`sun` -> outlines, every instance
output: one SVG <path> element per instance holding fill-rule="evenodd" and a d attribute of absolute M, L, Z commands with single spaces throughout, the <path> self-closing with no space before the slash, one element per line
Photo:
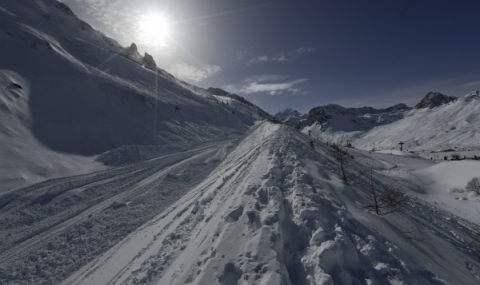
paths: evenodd
<path fill-rule="evenodd" d="M 153 14 L 146 15 L 141 18 L 138 25 L 138 33 L 141 40 L 148 44 L 152 45 L 161 46 L 165 45 L 169 36 L 170 30 L 170 24 L 168 20 L 164 15 L 160 14 Z"/>

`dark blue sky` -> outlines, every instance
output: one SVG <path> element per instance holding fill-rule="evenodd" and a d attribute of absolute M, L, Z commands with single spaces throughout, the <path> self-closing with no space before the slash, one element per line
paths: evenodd
<path fill-rule="evenodd" d="M 333 103 L 349 106 L 367 106 L 381 107 L 403 102 L 414 106 L 428 91 L 438 91 L 457 97 L 480 88 L 480 0 L 441 1 L 437 0 L 324 0 L 305 0 L 301 1 L 283 0 L 268 1 L 254 0 L 180 0 L 161 1 L 149 0 L 138 1 L 118 0 L 65 0 L 79 16 L 103 32 L 125 45 L 136 42 L 142 51 L 153 53 L 159 66 L 179 77 L 202 87 L 222 87 L 245 97 L 272 113 L 288 107 L 305 112 L 315 106 Z M 170 23 L 170 34 L 165 44 L 158 48 L 141 40 L 135 27 L 142 16 L 151 13 L 163 13 Z"/>

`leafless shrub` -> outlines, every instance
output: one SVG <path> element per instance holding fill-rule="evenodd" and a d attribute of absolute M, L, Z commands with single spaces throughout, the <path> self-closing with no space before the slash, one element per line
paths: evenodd
<path fill-rule="evenodd" d="M 480 194 L 480 178 L 478 177 L 474 177 L 468 182 L 466 188 L 465 186 L 465 190 L 469 192 L 472 192 L 476 195 L 474 196 L 479 196 Z"/>
<path fill-rule="evenodd" d="M 370 174 L 369 178 L 370 186 L 370 191 L 369 195 L 373 203 L 364 207 L 368 210 L 374 211 L 378 215 L 386 215 L 391 213 L 400 211 L 401 209 L 405 207 L 408 201 L 408 198 L 405 194 L 401 188 L 392 186 L 382 187 L 380 189 L 375 185 L 373 177 L 373 164 L 370 170 Z"/>

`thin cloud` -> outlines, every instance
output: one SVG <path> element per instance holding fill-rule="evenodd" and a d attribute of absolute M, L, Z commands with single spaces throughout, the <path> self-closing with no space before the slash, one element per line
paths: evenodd
<path fill-rule="evenodd" d="M 202 81 L 216 74 L 222 70 L 221 66 L 213 65 L 205 65 L 197 66 L 185 63 L 175 63 L 166 69 L 176 77 L 182 80 L 193 83 L 197 83 Z"/>
<path fill-rule="evenodd" d="M 222 87 L 225 89 L 233 93 L 246 94 L 244 95 L 253 94 L 266 94 L 271 96 L 284 94 L 289 95 L 299 95 L 305 93 L 297 86 L 309 80 L 304 78 L 293 80 L 285 80 L 289 77 L 280 75 L 261 75 L 247 78 L 243 80 L 241 84 L 237 85 L 229 85 Z"/>
<path fill-rule="evenodd" d="M 294 60 L 295 59 L 302 55 L 310 53 L 314 51 L 315 51 L 315 49 L 310 47 L 301 47 L 293 51 L 286 53 L 282 53 L 272 56 L 263 55 L 250 59 L 247 63 L 247 65 L 258 63 L 273 62 L 280 63 Z"/>
<path fill-rule="evenodd" d="M 477 81 L 469 82 L 461 85 L 460 87 L 463 88 L 467 88 L 480 87 L 480 80 Z"/>
<path fill-rule="evenodd" d="M 138 34 L 137 27 L 141 13 L 133 7 L 124 1 L 118 0 L 63 0 L 67 4 L 73 4 L 81 9 L 83 13 L 80 18 L 86 18 L 90 22 L 102 30 L 108 32 L 112 33 L 114 37 L 124 44 L 128 44 L 135 41 L 139 41 L 136 35 Z"/>

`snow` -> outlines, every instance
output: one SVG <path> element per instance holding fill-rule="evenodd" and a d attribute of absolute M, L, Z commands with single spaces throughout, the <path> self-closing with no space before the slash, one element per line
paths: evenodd
<path fill-rule="evenodd" d="M 200 285 L 269 284 L 331 285 L 336 284 L 440 284 L 471 285 L 480 282 L 479 252 L 472 240 L 479 230 L 480 199 L 461 190 L 473 176 L 480 176 L 479 160 L 444 161 L 442 156 L 450 147 L 462 154 L 476 155 L 478 107 L 476 94 L 436 108 L 410 111 L 406 117 L 383 126 L 385 117 L 362 107 L 361 124 L 348 125 L 352 116 L 335 107 L 339 120 L 330 122 L 333 139 L 356 139 L 347 166 L 348 183 L 344 182 L 332 148 L 316 139 L 322 126 L 311 126 L 299 132 L 290 127 L 269 122 L 259 108 L 236 96 L 215 88 L 206 90 L 178 80 L 159 68 L 146 69 L 141 63 L 119 54 L 125 49 L 75 17 L 69 8 L 54 0 L 20 1 L 1 2 L 0 33 L 2 66 L 0 79 L 0 284 L 196 284 Z M 393 186 L 403 190 L 408 200 L 402 211 L 380 216 L 368 210 L 372 182 L 378 190 Z M 405 151 L 398 150 L 399 139 L 405 141 Z"/>
<path fill-rule="evenodd" d="M 220 136 L 224 139 L 233 138 L 243 133 L 260 118 L 253 109 L 238 101 L 237 110 L 218 104 L 216 99 L 205 90 L 197 87 L 204 96 L 199 96 L 162 69 L 151 70 L 144 68 L 136 49 L 130 57 L 123 56 L 125 49 L 113 40 L 92 29 L 88 24 L 76 18 L 68 8 L 54 0 L 30 1 L 22 0 L 2 2 L 0 25 L 0 41 L 9 43 L 0 46 L 0 55 L 2 66 L 0 73 L 0 117 L 2 121 L 0 137 L 3 146 L 0 152 L 1 163 L 0 192 L 11 191 L 32 183 L 68 175 L 81 174 L 102 169 L 102 165 L 94 162 L 97 155 L 120 147 L 145 148 L 157 145 L 183 145 L 205 142 Z"/>
<path fill-rule="evenodd" d="M 355 147 L 366 149 L 385 149 L 398 148 L 398 142 L 405 142 L 404 150 L 422 151 L 420 150 L 440 151 L 455 147 L 469 149 L 480 149 L 480 142 L 479 127 L 480 120 L 480 104 L 478 98 L 473 97 L 469 98 L 464 97 L 448 104 L 431 109 L 416 109 L 409 112 L 403 119 L 384 126 L 379 126 L 358 138 L 354 142 Z"/>
<path fill-rule="evenodd" d="M 361 209 L 358 204 L 366 203 L 363 186 L 345 186 L 339 178 L 337 167 L 326 146 L 318 145 L 313 151 L 308 145 L 308 138 L 288 128 L 262 123 L 256 127 L 223 161 L 213 173 L 168 210 L 132 233 L 115 247 L 68 278 L 63 284 L 173 284 L 358 284 L 369 282 L 373 284 L 473 284 L 478 281 L 465 266 L 461 267 L 456 264 L 477 264 L 470 255 L 461 250 L 446 237 L 442 237 L 443 228 L 423 230 L 419 234 L 429 242 L 421 243 L 405 237 L 407 230 L 424 227 L 425 220 L 421 215 L 414 219 L 410 216 L 421 208 L 429 219 L 434 218 L 436 222 L 451 221 L 451 215 L 442 212 L 420 200 L 412 199 L 410 213 L 397 213 L 389 217 L 379 218 Z M 449 223 L 445 230 L 456 233 L 456 239 L 465 239 L 471 228 L 457 228 L 456 223 Z M 442 258 L 437 246 L 441 246 L 452 258 Z M 466 220 L 460 225 L 469 225 Z"/>

